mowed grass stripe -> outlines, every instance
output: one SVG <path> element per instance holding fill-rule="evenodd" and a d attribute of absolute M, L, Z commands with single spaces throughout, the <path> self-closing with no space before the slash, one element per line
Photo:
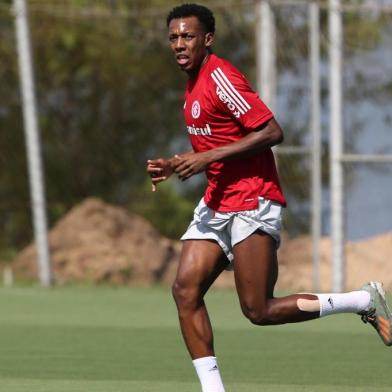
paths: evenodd
<path fill-rule="evenodd" d="M 15 379 L 6 379 L 1 382 L 0 390 L 10 392 L 71 392 L 147 392 L 174 392 L 178 391 L 185 392 L 200 392 L 199 384 L 193 383 L 173 382 L 159 381 L 161 382 L 145 381 L 92 381 L 70 380 L 47 380 L 27 379 L 23 380 Z"/>
<path fill-rule="evenodd" d="M 0 347 L 2 347 L 2 359 L 0 363 L 0 377 L 52 379 L 124 380 L 172 380 L 187 381 L 194 375 L 186 353 L 182 348 L 182 342 L 179 333 L 176 329 L 154 328 L 137 329 L 113 328 L 66 327 L 20 326 L 5 326 L 0 328 Z"/>
<path fill-rule="evenodd" d="M 30 288 L 24 288 L 0 289 L 0 325 L 39 325 L 111 327 L 169 327 L 178 328 L 177 313 L 169 288 L 165 287 L 145 288 L 110 288 L 106 287 L 92 288 L 69 287 L 52 289 Z M 219 289 L 210 291 L 207 295 L 206 301 L 214 327 L 224 329 L 237 330 L 242 329 L 247 331 L 251 328 L 258 328 L 251 325 L 243 316 L 240 309 L 237 296 L 234 290 Z M 364 326 L 357 315 L 339 315 L 306 323 L 302 323 L 273 327 L 276 332 L 286 329 L 310 332 L 314 331 L 360 333 L 370 336 L 374 333 L 368 326 Z"/>
<path fill-rule="evenodd" d="M 200 388 L 198 384 L 194 383 L 172 382 L 164 381 L 157 382 L 149 381 L 140 382 L 126 381 L 100 381 L 50 380 L 42 380 L 30 379 L 23 380 L 7 379 L 2 381 L 1 390 L 9 392 L 71 392 L 84 392 L 88 391 L 101 392 L 194 392 L 200 392 Z M 311 387 L 282 384 L 264 384 L 260 385 L 248 383 L 235 383 L 226 386 L 226 392 L 331 392 L 331 387 L 319 385 L 315 385 Z M 333 386 L 333 392 L 390 392 L 390 387 L 381 387 L 373 389 L 368 387 L 361 387 Z"/>
<path fill-rule="evenodd" d="M 0 366 L 0 377 L 9 378 L 24 378 L 84 380 L 124 380 L 189 381 L 194 379 L 193 369 L 183 347 L 177 330 L 164 328 L 148 328 L 144 329 L 104 328 L 67 327 L 63 328 L 41 327 L 0 327 L 2 354 Z M 263 331 L 233 331 L 217 330 L 216 344 L 223 373 L 227 382 L 247 382 L 259 384 L 272 384 L 283 378 L 284 382 L 294 385 L 309 385 L 386 386 L 390 385 L 389 368 L 390 353 L 388 349 L 379 350 L 378 360 L 386 365 L 380 367 L 380 363 L 372 357 L 364 358 L 360 364 L 358 373 L 358 353 L 374 351 L 374 342 L 362 339 L 362 335 L 340 336 L 334 333 L 327 337 L 325 333 L 313 334 L 282 332 L 275 334 L 271 328 Z M 12 341 L 15 345 L 10 347 Z"/>
<path fill-rule="evenodd" d="M 0 324 L 17 324 L 75 326 L 89 326 L 126 327 L 131 326 L 135 327 L 156 326 L 177 327 L 177 315 L 175 306 L 168 288 L 154 288 L 150 289 L 142 288 L 110 288 L 106 287 L 92 288 L 71 287 L 50 289 L 30 288 L 0 289 Z"/>
<path fill-rule="evenodd" d="M 82 390 L 101 391 L 101 383 L 107 387 L 106 391 L 144 391 L 198 391 L 199 389 L 192 366 L 182 342 L 177 323 L 175 310 L 167 289 L 140 290 L 88 289 L 67 288 L 59 290 L 29 290 L 26 296 L 22 291 L 2 290 L 5 295 L 0 297 L 1 314 L 0 319 L 0 391 L 11 392 L 24 385 L 27 380 L 36 380 L 28 391 L 62 391 L 68 385 L 67 392 Z M 235 293 L 227 290 L 209 294 L 208 302 L 213 311 L 213 321 L 216 326 L 215 342 L 222 372 L 228 391 L 239 392 L 262 391 L 341 391 L 382 390 L 392 385 L 390 370 L 392 350 L 384 347 L 374 331 L 360 322 L 359 318 L 351 315 L 338 316 L 303 324 L 264 328 L 252 326 L 239 315 L 235 302 Z M 113 326 L 109 326 L 114 315 Z"/>

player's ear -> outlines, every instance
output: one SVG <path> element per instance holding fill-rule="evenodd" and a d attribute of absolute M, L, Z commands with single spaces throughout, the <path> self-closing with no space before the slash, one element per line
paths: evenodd
<path fill-rule="evenodd" d="M 205 39 L 205 46 L 207 47 L 211 47 L 213 43 L 214 39 L 214 34 L 212 32 L 208 32 L 207 34 L 206 32 Z"/>

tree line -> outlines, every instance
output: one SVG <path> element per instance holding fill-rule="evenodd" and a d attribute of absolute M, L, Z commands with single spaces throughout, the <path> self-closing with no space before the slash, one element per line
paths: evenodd
<path fill-rule="evenodd" d="M 180 73 L 168 48 L 165 15 L 175 3 L 167 0 L 123 2 L 117 1 L 75 1 L 61 2 L 63 8 L 49 7 L 42 1 L 30 1 L 30 22 L 43 157 L 50 225 L 52 225 L 72 207 L 88 196 L 97 196 L 108 202 L 121 205 L 146 217 L 165 235 L 176 238 L 182 233 L 191 217 L 195 201 L 202 195 L 203 181 L 201 177 L 182 187 L 174 180 L 161 185 L 159 192 L 152 194 L 145 169 L 146 160 L 153 157 L 166 156 L 189 148 L 182 118 L 183 92 L 186 78 Z M 28 181 L 13 20 L 7 7 L 11 1 L 3 1 L 0 10 L 0 214 L 0 259 L 10 258 L 14 251 L 27 244 L 32 239 Z M 206 2 L 215 12 L 217 19 L 216 53 L 231 60 L 255 84 L 255 54 L 254 19 L 251 8 L 241 8 L 235 0 L 230 0 L 214 9 L 214 1 Z M 287 27 L 284 12 L 277 17 L 278 35 L 278 71 L 283 73 L 289 70 L 295 73 L 307 59 L 306 21 Z M 306 229 L 307 221 L 302 209 L 308 198 L 300 184 L 308 180 L 308 164 L 305 157 L 281 157 L 280 166 L 287 169 L 282 172 L 284 188 L 298 204 L 298 209 L 293 209 L 291 218 L 301 230 Z M 283 119 L 287 143 L 301 143 L 307 131 L 305 123 L 298 124 Z M 356 26 L 355 34 L 362 30 L 367 39 L 379 39 L 380 26 L 352 18 L 346 30 Z M 302 103 L 292 94 L 293 110 Z M 297 46 L 292 45 L 293 34 L 297 34 Z M 87 18 L 83 12 L 87 9 L 94 10 Z"/>

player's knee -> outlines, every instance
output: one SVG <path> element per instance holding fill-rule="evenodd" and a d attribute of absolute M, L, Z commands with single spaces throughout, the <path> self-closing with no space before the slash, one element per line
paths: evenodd
<path fill-rule="evenodd" d="M 254 307 L 243 307 L 242 309 L 243 313 L 248 320 L 253 324 L 261 326 L 270 325 L 272 324 L 272 321 L 268 312 L 268 309 L 258 309 Z"/>
<path fill-rule="evenodd" d="M 182 303 L 186 296 L 186 289 L 181 283 L 176 280 L 173 284 L 172 287 L 172 294 L 174 299 L 177 304 Z"/>
<path fill-rule="evenodd" d="M 179 309 L 184 309 L 193 307 L 196 302 L 197 304 L 198 298 L 198 293 L 194 288 L 182 283 L 181 281 L 177 280 L 172 284 L 172 294 L 177 305 Z"/>

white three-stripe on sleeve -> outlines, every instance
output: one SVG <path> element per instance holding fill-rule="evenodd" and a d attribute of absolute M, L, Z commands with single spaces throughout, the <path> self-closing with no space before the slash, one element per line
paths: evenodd
<path fill-rule="evenodd" d="M 246 113 L 251 107 L 249 104 L 233 85 L 229 80 L 219 66 L 213 71 L 211 75 L 213 79 L 219 88 L 229 100 L 238 110 L 242 114 Z"/>

